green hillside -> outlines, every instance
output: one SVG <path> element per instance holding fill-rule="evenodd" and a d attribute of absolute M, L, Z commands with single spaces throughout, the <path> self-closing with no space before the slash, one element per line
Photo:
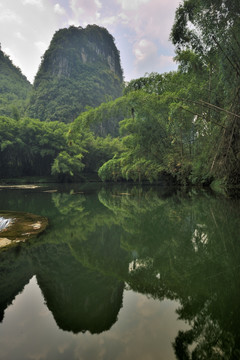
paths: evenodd
<path fill-rule="evenodd" d="M 122 95 L 122 85 L 123 79 L 119 53 L 114 43 L 114 39 L 105 28 L 102 28 L 95 25 L 89 25 L 85 28 L 71 26 L 67 29 L 61 29 L 55 33 L 48 49 L 44 55 L 34 82 L 34 89 L 32 94 L 28 111 L 28 116 L 39 119 L 42 121 L 61 121 L 67 123 L 72 122 L 87 106 L 94 107 L 99 105 L 111 97 L 114 99 Z"/>
<path fill-rule="evenodd" d="M 0 115 L 5 115 L 17 118 L 22 114 L 26 105 L 26 100 L 30 92 L 32 87 L 25 76 L 22 74 L 20 69 L 14 65 L 7 55 L 2 51 L 0 46 Z"/>

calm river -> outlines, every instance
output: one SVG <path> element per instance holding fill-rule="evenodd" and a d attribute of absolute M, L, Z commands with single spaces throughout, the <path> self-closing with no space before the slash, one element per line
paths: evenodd
<path fill-rule="evenodd" d="M 0 360 L 72 360 L 113 360 L 240 359 L 240 200 L 229 199 L 209 192 L 192 190 L 186 193 L 159 187 L 130 187 L 90 185 L 54 186 L 32 190 L 0 190 L 0 210 L 25 211 L 48 217 L 49 225 L 46 231 L 37 238 L 0 251 Z"/>

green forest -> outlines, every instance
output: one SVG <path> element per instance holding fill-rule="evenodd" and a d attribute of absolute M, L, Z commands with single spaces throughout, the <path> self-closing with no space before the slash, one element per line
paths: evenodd
<path fill-rule="evenodd" d="M 58 181 L 80 181 L 94 178 L 100 181 L 122 181 L 158 183 L 163 180 L 182 185 L 209 185 L 215 180 L 227 186 L 239 185 L 240 177 L 240 8 L 238 0 L 200 0 L 185 0 L 176 10 L 170 38 L 175 47 L 178 71 L 163 74 L 151 73 L 124 84 L 120 62 L 120 56 L 113 39 L 106 29 L 91 25 L 85 29 L 72 27 L 57 32 L 44 56 L 32 86 L 4 53 L 0 50 L 0 179 L 30 176 L 49 176 Z"/>

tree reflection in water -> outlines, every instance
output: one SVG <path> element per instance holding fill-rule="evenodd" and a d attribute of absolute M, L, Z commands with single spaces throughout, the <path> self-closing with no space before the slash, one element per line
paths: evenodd
<path fill-rule="evenodd" d="M 78 194 L 74 191 L 70 192 L 47 194 L 51 199 L 47 210 L 51 225 L 45 234 L 38 239 L 0 253 L 1 263 L 0 267 L 1 313 L 5 309 L 29 278 L 35 273 L 46 301 L 59 327 L 65 330 L 76 332 L 88 330 L 92 333 L 98 333 L 110 328 L 117 319 L 118 312 L 122 305 L 122 298 L 124 283 L 133 290 L 160 300 L 167 299 L 178 300 L 181 305 L 177 311 L 180 319 L 187 321 L 191 328 L 187 331 L 179 333 L 173 344 L 177 359 L 240 359 L 239 300 L 240 296 L 239 235 L 239 201 L 220 198 L 206 192 L 171 193 L 169 189 L 132 187 L 122 190 L 118 187 L 101 188 L 98 193 Z"/>

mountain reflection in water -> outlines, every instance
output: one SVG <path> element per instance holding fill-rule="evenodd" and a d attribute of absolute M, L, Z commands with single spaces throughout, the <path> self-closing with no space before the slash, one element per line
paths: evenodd
<path fill-rule="evenodd" d="M 172 193 L 170 189 L 133 187 L 121 189 L 120 187 L 102 188 L 96 191 L 90 188 L 80 191 L 75 185 L 70 190 L 52 193 L 17 191 L 0 192 L 1 205 L 5 210 L 30 211 L 49 218 L 50 227 L 39 238 L 0 252 L 0 320 L 4 322 L 4 312 L 34 275 L 44 297 L 46 305 L 51 312 L 59 328 L 69 332 L 99 334 L 110 329 L 118 321 L 119 311 L 123 305 L 124 288 L 145 295 L 150 299 L 161 301 L 174 301 L 179 304 L 177 314 L 180 320 L 184 320 L 189 325 L 178 332 L 174 339 L 170 339 L 177 359 L 240 359 L 239 301 L 240 295 L 240 246 L 239 242 L 240 218 L 239 200 L 226 199 L 207 192 Z"/>

